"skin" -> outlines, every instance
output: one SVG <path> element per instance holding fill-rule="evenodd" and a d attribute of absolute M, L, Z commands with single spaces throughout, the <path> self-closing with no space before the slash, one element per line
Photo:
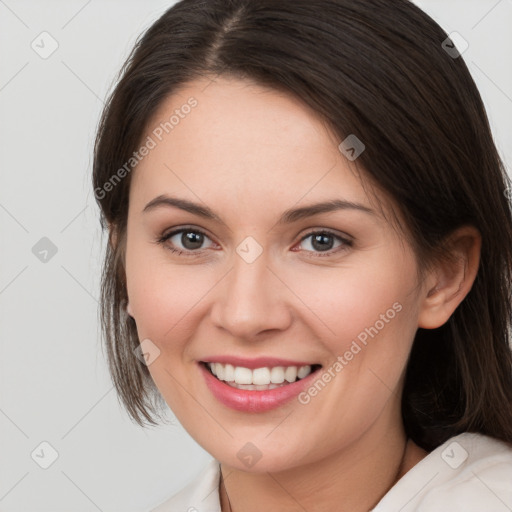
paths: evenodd
<path fill-rule="evenodd" d="M 220 461 L 226 488 L 221 487 L 221 509 L 233 511 L 364 511 L 374 506 L 394 483 L 428 453 L 406 438 L 399 410 L 406 364 L 417 327 L 434 328 L 444 324 L 471 288 L 479 263 L 480 237 L 472 227 L 463 227 L 452 236 L 453 263 L 437 263 L 419 283 L 417 259 L 405 237 L 388 222 L 391 204 L 382 193 L 377 194 L 384 208 L 379 211 L 337 146 L 341 142 L 309 108 L 288 95 L 249 82 L 222 78 L 193 81 L 161 104 L 143 139 L 193 95 L 199 103 L 139 164 L 133 174 L 130 190 L 125 263 L 130 313 L 136 321 L 140 341 L 149 338 L 161 352 L 148 367 L 154 382 L 183 426 L 198 443 Z M 328 369 L 338 355 L 344 354 L 359 334 L 372 325 L 396 302 L 403 308 L 307 405 L 294 400 L 277 409 L 262 413 L 235 412 L 217 401 L 209 392 L 196 362 L 218 354 L 283 357 L 319 363 Z M 374 213 L 350 209 L 318 214 L 285 226 L 276 223 L 285 210 L 330 199 L 342 199 L 363 205 Z M 169 206 L 142 212 L 147 202 L 164 193 L 209 206 L 225 224 Z M 187 251 L 179 234 L 162 244 L 155 242 L 161 235 L 181 227 L 201 228 L 208 236 L 192 256 L 172 254 L 170 246 Z M 254 238 L 264 251 L 253 263 L 247 263 L 235 250 L 248 235 Z M 313 236 L 301 241 L 304 236 L 319 229 L 332 232 L 330 255 L 313 246 Z M 249 469 L 236 455 L 247 442 L 254 444 L 263 456 Z M 351 245 L 340 241 L 336 236 L 350 239 Z"/>

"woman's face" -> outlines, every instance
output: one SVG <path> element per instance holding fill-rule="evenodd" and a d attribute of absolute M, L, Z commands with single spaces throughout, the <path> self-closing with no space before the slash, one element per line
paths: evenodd
<path fill-rule="evenodd" d="M 317 461 L 364 439 L 382 440 L 392 430 L 401 429 L 400 400 L 404 369 L 418 323 L 422 288 L 418 286 L 416 261 L 412 250 L 369 199 L 350 162 L 338 148 L 339 143 L 312 111 L 287 95 L 245 81 L 221 79 L 192 82 L 163 103 L 143 139 L 148 149 L 132 175 L 127 232 L 126 272 L 129 301 L 154 382 L 185 429 L 218 460 L 244 470 L 275 471 Z M 203 362 L 220 362 L 212 367 L 222 379 L 257 383 L 259 389 L 239 389 L 213 376 Z M 295 367 L 302 378 L 293 385 Z M 173 201 L 153 201 L 168 195 Z"/>

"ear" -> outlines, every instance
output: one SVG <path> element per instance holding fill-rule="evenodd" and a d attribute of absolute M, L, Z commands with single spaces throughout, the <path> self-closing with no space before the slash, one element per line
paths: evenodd
<path fill-rule="evenodd" d="M 437 261 L 425 280 L 425 296 L 420 308 L 418 320 L 418 327 L 432 329 L 439 327 L 446 323 L 455 310 L 470 291 L 476 277 L 480 262 L 481 242 L 481 236 L 478 230 L 472 226 L 464 226 L 454 231 L 447 239 L 447 246 L 451 256 L 448 260 L 444 258 Z"/>
<path fill-rule="evenodd" d="M 111 246 L 112 250 L 115 250 L 117 243 L 117 237 L 118 235 L 117 230 L 115 225 L 111 223 L 109 223 L 109 243 Z M 126 310 L 129 316 L 133 317 L 133 313 L 130 304 L 128 300 L 126 307 Z"/>
<path fill-rule="evenodd" d="M 109 223 L 109 245 L 110 243 L 112 249 L 115 249 L 117 242 L 117 231 L 115 225 L 111 223 Z"/>

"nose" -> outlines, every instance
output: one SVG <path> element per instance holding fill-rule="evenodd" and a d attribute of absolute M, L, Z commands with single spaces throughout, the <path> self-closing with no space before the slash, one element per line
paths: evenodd
<path fill-rule="evenodd" d="M 216 296 L 211 311 L 211 317 L 214 325 L 227 331 L 235 338 L 251 340 L 271 331 L 276 331 L 284 330 L 289 327 L 292 317 L 289 292 L 283 283 L 269 267 L 267 258 L 263 254 L 250 264 L 235 254 L 233 266 L 216 289 Z"/>

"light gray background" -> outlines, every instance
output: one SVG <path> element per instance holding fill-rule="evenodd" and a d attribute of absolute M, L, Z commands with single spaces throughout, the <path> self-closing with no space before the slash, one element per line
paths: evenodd
<path fill-rule="evenodd" d="M 68 1 L 0 0 L 0 346 L 0 511 L 130 512 L 148 510 L 181 488 L 211 457 L 190 438 L 179 424 L 144 430 L 132 423 L 119 405 L 107 372 L 101 347 L 97 312 L 100 270 L 106 239 L 100 230 L 99 217 L 90 182 L 93 138 L 104 99 L 137 36 L 174 2 L 167 0 L 124 1 L 76 0 Z M 450 33 L 457 30 L 470 45 L 463 55 L 487 105 L 498 148 L 510 170 L 512 162 L 512 0 L 422 0 L 416 2 Z M 46 30 L 58 43 L 58 50 L 44 60 L 30 46 Z M 55 245 L 58 252 L 43 263 L 31 250 L 45 236 Z M 46 470 L 37 465 L 52 454 L 41 442 L 46 441 L 58 452 L 58 459 Z"/>

